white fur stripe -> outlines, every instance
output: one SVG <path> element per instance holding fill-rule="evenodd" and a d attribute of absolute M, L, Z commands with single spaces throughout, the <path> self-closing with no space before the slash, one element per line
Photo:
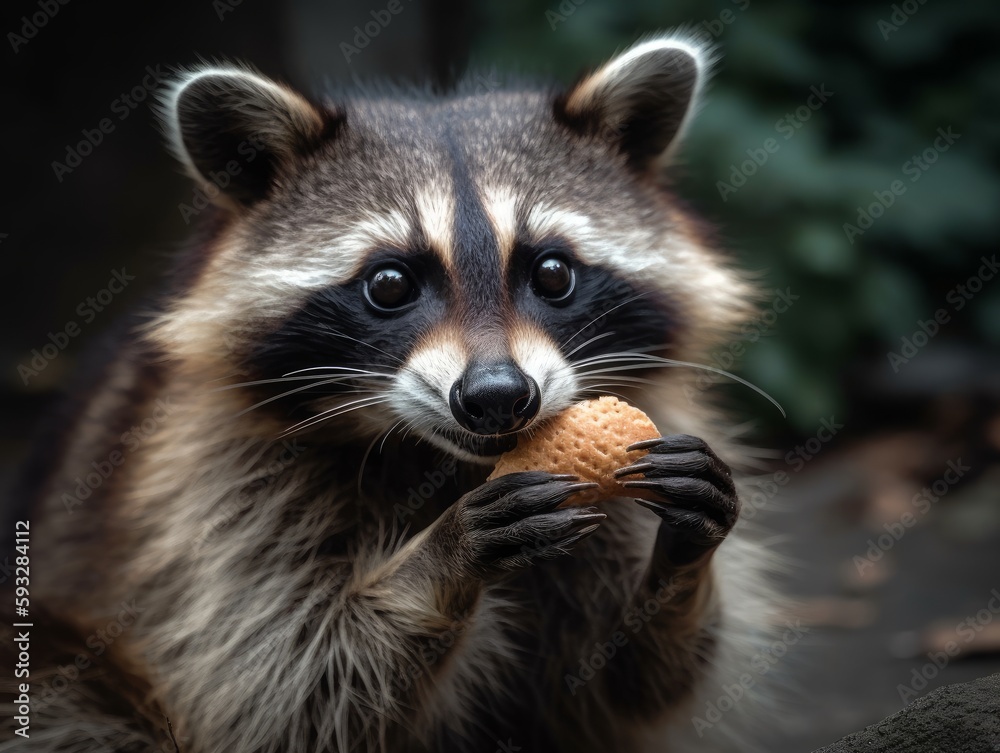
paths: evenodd
<path fill-rule="evenodd" d="M 489 186 L 483 189 L 482 196 L 484 207 L 497 239 L 501 260 L 501 268 L 506 269 L 515 246 L 517 238 L 517 200 L 513 190 L 507 187 Z"/>
<path fill-rule="evenodd" d="M 441 258 L 447 269 L 452 267 L 454 255 L 453 250 L 454 241 L 453 234 L 455 211 L 453 192 L 449 186 L 438 183 L 418 191 L 414 200 L 421 228 L 430 246 Z"/>
<path fill-rule="evenodd" d="M 253 275 L 258 282 L 265 284 L 271 281 L 304 289 L 311 290 L 342 282 L 358 272 L 368 254 L 381 247 L 407 249 L 411 243 L 412 225 L 400 210 L 393 211 L 359 222 L 329 245 L 315 248 L 298 248 L 288 249 L 292 253 L 282 254 L 282 260 L 287 259 L 286 266 L 277 266 L 278 257 L 269 256 L 267 265 L 253 271 Z"/>
<path fill-rule="evenodd" d="M 517 325 L 510 333 L 511 355 L 523 371 L 535 380 L 539 386 L 541 397 L 541 405 L 536 420 L 540 421 L 558 414 L 571 405 L 577 398 L 579 387 L 575 374 L 553 340 L 534 325 L 523 322 Z"/>

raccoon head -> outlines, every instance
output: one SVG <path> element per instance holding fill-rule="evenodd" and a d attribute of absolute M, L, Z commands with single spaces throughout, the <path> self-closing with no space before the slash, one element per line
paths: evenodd
<path fill-rule="evenodd" d="M 332 438 L 347 436 L 344 420 L 376 437 L 398 426 L 466 460 L 487 461 L 515 445 L 518 433 L 566 408 L 583 394 L 630 386 L 630 377 L 611 370 L 653 367 L 657 356 L 691 357 L 733 322 L 742 308 L 742 285 L 704 245 L 665 187 L 669 159 L 689 121 L 706 73 L 707 59 L 695 43 L 667 36 L 642 41 L 562 91 L 459 91 L 446 97 L 368 92 L 317 103 L 247 69 L 204 67 L 180 78 L 163 105 L 174 151 L 224 218 L 195 279 L 156 326 L 156 338 L 177 361 L 206 375 L 244 374 L 254 388 L 253 406 L 295 431 L 317 428 Z"/>

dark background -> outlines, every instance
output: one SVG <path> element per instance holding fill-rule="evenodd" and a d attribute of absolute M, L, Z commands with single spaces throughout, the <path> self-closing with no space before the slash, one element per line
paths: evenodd
<path fill-rule="evenodd" d="M 0 204 L 0 248 L 6 267 L 0 306 L 0 381 L 2 480 L 7 484 L 23 458 L 37 420 L 68 383 L 82 352 L 157 286 L 172 253 L 190 230 L 178 208 L 195 194 L 163 147 L 147 91 L 132 110 L 120 99 L 153 71 L 218 59 L 248 60 L 266 73 L 314 91 L 325 83 L 382 76 L 447 85 L 468 66 L 486 89 L 502 81 L 495 69 L 568 80 L 647 32 L 684 25 L 715 41 L 722 58 L 676 171 L 684 197 L 713 222 L 740 265 L 758 275 L 767 312 L 778 288 L 797 296 L 792 305 L 716 353 L 712 365 L 732 368 L 780 401 L 788 418 L 746 388 L 715 386 L 711 391 L 749 423 L 753 441 L 774 451 L 762 478 L 784 471 L 790 481 L 769 497 L 775 510 L 757 518 L 776 534 L 773 547 L 788 559 L 787 589 L 801 599 L 794 616 L 810 628 L 805 638 L 776 649 L 767 679 L 780 675 L 789 699 L 769 751 L 807 751 L 893 712 L 930 688 L 1000 671 L 1000 614 L 990 610 L 991 590 L 1000 586 L 1000 279 L 969 281 L 998 249 L 1000 143 L 1000 6 L 987 0 L 863 3 L 748 0 L 612 2 L 608 0 L 481 2 L 400 0 L 403 10 L 348 62 L 342 48 L 387 2 L 182 1 L 160 4 L 42 0 L 9 4 L 2 15 L 3 200 Z M 959 460 L 970 470 L 923 514 L 913 498 Z M 52 168 L 106 117 L 112 127 L 70 173 Z M 844 230 L 896 181 L 898 195 L 860 235 Z M 122 267 L 136 278 L 100 311 L 88 303 Z M 950 639 L 963 650 L 938 671 L 931 659 Z M 877 546 L 909 513 L 916 522 L 889 546 Z M 813 87 L 832 93 L 817 110 L 804 109 Z M 31 362 L 53 339 L 66 343 L 51 360 Z M 843 425 L 828 442 L 816 442 L 823 420 Z M 959 135 L 945 151 L 933 148 L 939 128 Z M 772 151 L 763 164 L 740 167 L 771 139 Z M 921 329 L 941 309 L 943 322 L 926 342 Z M 914 686 L 914 671 L 933 676 L 924 688 Z M 905 352 L 903 337 L 922 347 Z M 74 323 L 80 334 L 59 338 Z"/>

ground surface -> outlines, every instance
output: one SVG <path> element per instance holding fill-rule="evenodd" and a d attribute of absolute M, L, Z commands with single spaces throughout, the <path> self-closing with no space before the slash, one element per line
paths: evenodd
<path fill-rule="evenodd" d="M 766 524 L 786 539 L 775 547 L 792 557 L 785 581 L 788 590 L 803 601 L 799 612 L 810 633 L 789 648 L 778 665 L 791 691 L 782 726 L 765 747 L 773 753 L 800 753 L 827 745 L 903 709 L 905 705 L 943 685 L 964 682 L 1000 672 L 1000 508 L 995 463 L 973 469 L 936 502 L 925 503 L 919 476 L 928 482 L 947 469 L 946 455 L 931 450 L 915 462 L 908 438 L 893 437 L 888 454 L 907 458 L 902 464 L 871 457 L 885 450 L 885 442 L 825 450 L 791 478 L 776 501 L 780 511 L 767 515 Z M 879 537 L 891 529 L 901 536 L 880 539 L 885 551 L 877 561 Z"/>

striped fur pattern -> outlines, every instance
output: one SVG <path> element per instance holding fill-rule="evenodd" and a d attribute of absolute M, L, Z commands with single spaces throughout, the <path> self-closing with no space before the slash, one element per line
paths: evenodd
<path fill-rule="evenodd" d="M 48 612 L 47 629 L 67 644 L 48 659 L 52 673 L 82 651 L 94 663 L 36 713 L 33 751 L 247 752 L 573 750 L 747 750 L 747 724 L 761 706 L 750 698 L 705 733 L 690 718 L 746 670 L 774 615 L 762 551 L 741 526 L 692 561 L 676 562 L 657 552 L 667 534 L 657 516 L 624 498 L 606 506 L 607 517 L 578 541 L 541 527 L 497 569 L 483 559 L 480 508 L 507 515 L 515 499 L 541 499 L 561 482 L 538 481 L 492 497 L 483 483 L 506 435 L 480 437 L 456 424 L 448 392 L 474 361 L 509 359 L 539 386 L 540 410 L 525 432 L 582 397 L 618 392 L 648 412 L 664 434 L 692 434 L 734 466 L 742 457 L 732 434 L 692 387 L 698 371 L 675 363 L 699 362 L 748 315 L 750 290 L 668 192 L 669 162 L 705 80 L 708 56 L 690 39 L 648 38 L 563 91 L 521 90 L 427 96 L 377 93 L 314 102 L 246 68 L 206 67 L 181 77 L 163 105 L 172 147 L 197 183 L 221 185 L 216 213 L 155 320 L 119 349 L 100 388 L 90 397 L 35 501 L 37 567 L 32 594 Z M 537 294 L 537 260 L 554 256 L 573 268 L 572 299 L 554 303 Z M 417 296 L 396 312 L 372 307 L 374 275 L 400 269 Z M 88 498 L 73 497 L 75 479 L 116 450 L 125 458 Z M 130 624 L 95 657 L 92 638 L 133 601 Z M 599 667 L 590 658 L 606 644 L 616 653 Z"/>

